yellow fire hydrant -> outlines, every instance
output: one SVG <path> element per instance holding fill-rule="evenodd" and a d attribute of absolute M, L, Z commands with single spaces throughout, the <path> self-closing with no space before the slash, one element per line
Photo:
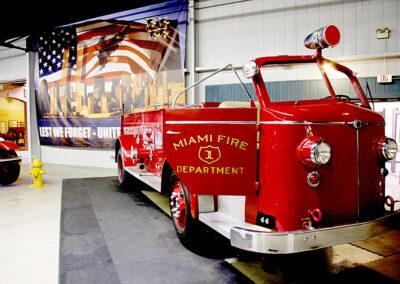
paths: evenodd
<path fill-rule="evenodd" d="M 43 165 L 41 161 L 37 156 L 33 161 L 32 164 L 32 168 L 29 172 L 29 174 L 33 176 L 33 187 L 38 188 L 42 188 L 46 186 L 47 185 L 43 184 L 43 180 L 42 176 L 45 174 L 45 170 L 42 169 L 42 165 Z"/>

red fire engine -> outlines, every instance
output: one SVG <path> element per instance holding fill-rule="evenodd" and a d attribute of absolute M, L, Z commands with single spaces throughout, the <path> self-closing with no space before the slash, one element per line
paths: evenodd
<path fill-rule="evenodd" d="M 125 186 L 132 175 L 161 193 L 169 195 L 172 218 L 178 237 L 185 242 L 192 240 L 196 235 L 199 222 L 207 225 L 229 239 L 232 246 L 249 251 L 273 254 L 295 253 L 370 238 L 386 232 L 399 216 L 399 211 L 394 210 L 395 202 L 392 197 L 385 194 L 385 162 L 396 157 L 397 143 L 384 135 L 384 118 L 372 110 L 355 74 L 348 68 L 324 58 L 320 52 L 323 48 L 336 46 L 340 38 L 339 30 L 331 25 L 316 31 L 306 38 L 305 45 L 316 50 L 315 55 L 262 57 L 246 63 L 243 69 L 245 77 L 252 79 L 258 102 L 254 102 L 249 94 L 249 102 L 203 103 L 199 105 L 177 105 L 178 97 L 189 89 L 221 71 L 230 67 L 247 90 L 232 66 L 228 65 L 180 92 L 171 107 L 121 115 L 121 135 L 116 143 L 116 161 L 118 165 L 118 178 L 121 185 Z M 261 70 L 284 64 L 314 64 L 321 74 L 329 97 L 308 100 L 273 101 L 263 78 Z M 354 100 L 345 95 L 337 94 L 326 70 L 326 64 L 345 77 L 358 99 Z"/>

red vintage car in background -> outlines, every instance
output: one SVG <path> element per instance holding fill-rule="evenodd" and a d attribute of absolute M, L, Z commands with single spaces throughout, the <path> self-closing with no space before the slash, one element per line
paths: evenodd
<path fill-rule="evenodd" d="M 2 138 L 0 138 L 0 185 L 8 185 L 14 182 L 18 179 L 20 172 L 20 164 L 21 158 L 17 156 L 16 150 L 18 149 L 18 146 L 14 143 L 10 141 L 6 141 Z"/>
<path fill-rule="evenodd" d="M 241 80 L 243 88 L 249 95 L 249 102 L 204 103 L 197 105 L 176 105 L 177 98 L 190 88 L 229 67 L 238 75 L 230 64 L 180 92 L 170 108 L 156 109 L 121 115 L 121 135 L 116 143 L 116 161 L 118 165 L 118 178 L 121 185 L 127 185 L 130 177 L 134 176 L 161 193 L 169 195 L 172 218 L 178 237 L 185 242 L 191 242 L 199 232 L 197 227 L 200 221 L 230 239 L 232 246 L 249 251 L 272 254 L 295 253 L 374 237 L 389 230 L 395 220 L 399 220 L 399 211 L 395 211 L 393 198 L 385 193 L 385 162 L 394 159 L 398 150 L 396 142 L 384 134 L 384 120 L 381 115 L 373 111 L 354 73 L 346 67 L 324 58 L 321 52 L 323 48 L 338 44 L 340 37 L 338 29 L 331 25 L 313 32 L 304 42 L 307 47 L 316 49 L 316 55 L 261 57 L 246 63 L 243 70 L 245 76 L 253 81 L 258 102 L 254 102 Z M 316 98 L 290 100 L 276 99 L 263 78 L 262 71 L 268 76 L 268 72 L 277 66 L 314 65 L 325 83 L 324 90 L 309 90 L 316 93 Z M 336 92 L 327 71 L 328 67 L 346 79 L 357 99 Z"/>

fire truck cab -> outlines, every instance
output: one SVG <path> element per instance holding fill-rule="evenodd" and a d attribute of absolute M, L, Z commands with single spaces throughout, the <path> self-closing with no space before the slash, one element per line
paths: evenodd
<path fill-rule="evenodd" d="M 115 149 L 119 183 L 123 186 L 128 184 L 130 177 L 134 176 L 161 193 L 169 195 L 172 218 L 178 237 L 185 242 L 192 241 L 199 232 L 197 223 L 201 222 L 228 238 L 233 246 L 248 251 L 270 254 L 283 254 L 301 252 L 370 238 L 386 232 L 399 217 L 399 211 L 395 211 L 395 200 L 385 193 L 385 162 L 396 157 L 397 143 L 384 135 L 384 120 L 381 115 L 371 110 L 368 100 L 354 73 L 346 67 L 322 57 L 322 48 L 338 45 L 340 37 L 338 29 L 331 25 L 314 32 L 306 38 L 305 45 L 316 50 L 315 55 L 261 57 L 246 63 L 243 69 L 244 76 L 252 80 L 257 98 L 256 103 L 249 94 L 248 102 L 203 103 L 195 106 L 180 105 L 175 102 L 189 87 L 180 92 L 170 108 L 156 109 L 121 115 L 121 135 L 116 143 Z M 315 64 L 323 79 L 328 96 L 307 100 L 274 100 L 261 72 L 265 68 L 282 64 Z M 357 100 L 336 92 L 327 72 L 328 67 L 338 72 L 349 81 Z M 204 79 L 233 66 L 227 65 Z"/>

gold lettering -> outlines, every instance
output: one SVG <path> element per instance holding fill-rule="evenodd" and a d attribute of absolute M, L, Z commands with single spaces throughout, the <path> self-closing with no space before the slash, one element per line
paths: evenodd
<path fill-rule="evenodd" d="M 177 148 L 183 147 L 184 146 L 182 140 L 181 141 L 180 139 L 178 143 L 173 143 L 174 149 L 177 150 Z"/>
<path fill-rule="evenodd" d="M 224 137 L 226 136 L 222 135 L 218 135 L 217 141 L 218 143 L 223 140 L 224 140 Z"/>
<path fill-rule="evenodd" d="M 207 152 L 207 157 L 204 159 L 209 160 L 213 160 L 212 153 L 212 151 L 210 150 L 205 150 L 206 154 Z"/>
<path fill-rule="evenodd" d="M 197 143 L 195 139 L 191 136 L 189 140 L 188 146 L 189 145 L 195 143 L 196 144 Z"/>
<path fill-rule="evenodd" d="M 186 166 L 177 166 L 176 169 L 176 173 L 195 174 L 208 174 L 229 175 L 233 175 L 244 174 L 244 167 L 219 167 L 211 166 L 213 167 L 205 166 L 194 166 L 188 165 Z"/>
<path fill-rule="evenodd" d="M 208 142 L 209 138 L 208 140 L 208 135 L 207 134 L 203 136 L 203 137 L 199 135 L 197 137 L 198 142 L 200 143 L 201 142 L 205 142 L 203 141 Z"/>
<path fill-rule="evenodd" d="M 211 168 L 211 174 L 214 174 L 215 167 L 214 166 L 209 168 Z"/>
<path fill-rule="evenodd" d="M 247 143 L 243 141 L 239 144 L 241 145 L 238 147 L 242 150 L 247 150 L 248 143 Z"/>
<path fill-rule="evenodd" d="M 232 139 L 230 145 L 237 147 L 238 147 L 238 145 L 240 141 L 239 139 L 233 138 Z"/>

